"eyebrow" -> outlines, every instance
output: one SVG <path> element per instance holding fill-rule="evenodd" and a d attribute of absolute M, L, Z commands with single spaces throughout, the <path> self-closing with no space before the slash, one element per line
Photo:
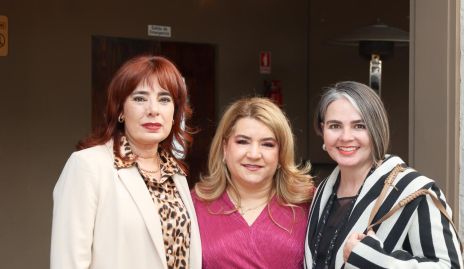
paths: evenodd
<path fill-rule="evenodd" d="M 135 90 L 130 94 L 133 95 L 140 94 L 144 95 L 148 95 L 149 93 L 148 91 L 142 90 Z"/>
<path fill-rule="evenodd" d="M 333 123 L 342 123 L 341 121 L 335 120 L 329 120 L 325 122 L 328 124 Z M 352 124 L 363 123 L 365 122 L 361 119 L 357 120 L 351 121 Z"/>
<path fill-rule="evenodd" d="M 158 94 L 158 96 L 171 96 L 171 93 L 168 91 L 160 91 Z"/>
<path fill-rule="evenodd" d="M 266 137 L 259 140 L 259 141 L 263 142 L 264 141 L 274 141 L 275 143 L 276 139 L 273 137 Z M 240 135 L 236 135 L 235 138 L 240 138 L 244 139 L 251 140 L 251 137 L 244 135 L 238 134 Z"/>
<path fill-rule="evenodd" d="M 149 92 L 145 90 L 136 90 L 132 92 L 131 95 L 141 94 L 142 95 L 149 95 Z M 158 92 L 158 96 L 171 96 L 171 93 L 168 91 L 163 91 L 165 90 Z"/>

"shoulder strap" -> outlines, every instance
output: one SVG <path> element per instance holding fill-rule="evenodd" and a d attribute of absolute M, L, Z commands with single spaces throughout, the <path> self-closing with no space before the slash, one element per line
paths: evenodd
<path fill-rule="evenodd" d="M 368 223 L 370 224 L 367 229 L 367 231 L 371 230 L 377 225 L 378 225 L 390 217 L 400 209 L 408 204 L 418 197 L 424 195 L 424 196 L 428 194 L 437 208 L 439 209 L 441 213 L 448 221 L 452 226 L 459 241 L 460 242 L 461 252 L 463 252 L 463 246 L 461 241 L 459 237 L 459 234 L 451 218 L 448 214 L 445 208 L 439 200 L 430 190 L 426 189 L 420 189 L 411 194 L 404 198 L 400 201 L 388 212 L 381 218 L 374 223 L 372 223 L 373 220 L 385 198 L 388 188 L 388 186 L 392 186 L 393 181 L 399 173 L 405 170 L 401 165 L 397 165 L 390 174 L 385 181 L 384 186 L 371 212 Z"/>
<path fill-rule="evenodd" d="M 390 173 L 386 180 L 385 180 L 383 188 L 377 199 L 375 204 L 371 212 L 368 222 L 368 224 L 371 224 L 380 207 L 384 201 L 388 191 L 388 187 L 393 186 L 394 188 L 393 182 L 399 173 L 405 170 L 406 169 L 402 166 L 398 164 L 394 168 Z M 373 228 L 370 226 L 376 226 L 374 225 L 370 225 L 368 230 Z"/>
<path fill-rule="evenodd" d="M 429 194 L 436 207 L 438 208 L 443 215 L 451 224 L 456 232 L 457 232 L 456 228 L 451 218 L 448 214 L 446 210 L 439 200 L 432 193 L 432 192 L 427 189 L 420 189 L 404 198 L 397 204 L 386 214 L 381 218 L 374 223 L 373 223 L 368 226 L 368 230 L 372 229 L 375 226 L 381 223 L 390 217 L 400 209 L 408 204 L 418 197 L 420 196 Z"/>

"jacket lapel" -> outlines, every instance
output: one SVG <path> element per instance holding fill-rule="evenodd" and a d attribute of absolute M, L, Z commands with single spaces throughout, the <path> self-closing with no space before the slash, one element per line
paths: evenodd
<path fill-rule="evenodd" d="M 190 268 L 201 268 L 201 244 L 199 244 L 200 240 L 200 236 L 198 224 L 194 207 L 193 202 L 191 198 L 191 194 L 185 177 L 177 174 L 176 173 L 173 177 L 174 182 L 186 209 L 189 215 L 191 222 L 191 229 L 190 262 Z"/>
<path fill-rule="evenodd" d="M 314 243 L 316 239 L 317 235 L 322 227 L 319 225 L 321 217 L 324 211 L 326 205 L 332 193 L 333 187 L 337 179 L 339 173 L 339 169 L 340 168 L 336 167 L 329 177 L 321 183 L 317 189 L 311 205 L 310 214 L 308 223 L 308 227 L 306 235 L 305 246 L 306 250 L 305 257 L 305 268 L 311 268 L 313 259 L 312 254 L 314 251 Z"/>
<path fill-rule="evenodd" d="M 336 182 L 339 175 L 339 167 L 337 166 L 333 171 L 328 178 L 321 191 L 321 201 L 319 209 L 318 221 L 321 217 L 324 209 L 333 191 L 333 188 Z"/>
<path fill-rule="evenodd" d="M 156 207 L 145 184 L 136 167 L 131 167 L 129 168 L 119 169 L 118 172 L 119 177 L 127 189 L 138 208 L 143 218 L 148 231 L 163 264 L 163 268 L 167 268 L 167 264 L 161 224 Z"/>
<path fill-rule="evenodd" d="M 339 233 L 339 240 L 336 241 L 335 248 L 338 248 L 335 261 L 335 268 L 340 268 L 344 265 L 343 256 L 343 247 L 346 240 L 349 235 L 354 232 L 364 232 L 368 225 L 368 219 L 373 205 L 382 190 L 385 180 L 391 171 L 397 164 L 401 164 L 403 163 L 400 158 L 392 155 L 387 155 L 380 166 L 378 167 L 366 178 L 355 204 L 348 221 L 347 225 L 344 230 Z"/>

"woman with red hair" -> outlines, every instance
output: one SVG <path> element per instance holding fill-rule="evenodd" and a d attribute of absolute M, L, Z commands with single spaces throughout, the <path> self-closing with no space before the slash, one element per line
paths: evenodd
<path fill-rule="evenodd" d="M 109 85 L 104 125 L 78 144 L 78 151 L 74 152 L 68 160 L 54 189 L 54 203 L 51 254 L 51 268 L 90 268 L 107 269 L 130 268 L 201 268 L 201 247 L 197 221 L 186 178 L 186 165 L 175 156 L 184 156 L 192 139 L 182 122 L 190 117 L 191 110 L 187 102 L 187 90 L 181 74 L 171 62 L 164 58 L 155 56 L 140 56 L 127 61 L 118 71 Z"/>

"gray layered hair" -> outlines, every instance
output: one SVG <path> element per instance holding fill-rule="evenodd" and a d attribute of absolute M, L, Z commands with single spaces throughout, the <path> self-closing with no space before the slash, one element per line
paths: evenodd
<path fill-rule="evenodd" d="M 350 81 L 342 81 L 326 88 L 316 109 L 315 117 L 313 122 L 316 133 L 322 136 L 322 123 L 324 123 L 328 106 L 334 101 L 343 98 L 347 99 L 355 108 L 360 114 L 365 124 L 372 142 L 372 157 L 375 164 L 378 164 L 384 157 L 389 147 L 390 135 L 388 117 L 383 103 L 378 95 L 369 87 L 361 83 Z"/>

